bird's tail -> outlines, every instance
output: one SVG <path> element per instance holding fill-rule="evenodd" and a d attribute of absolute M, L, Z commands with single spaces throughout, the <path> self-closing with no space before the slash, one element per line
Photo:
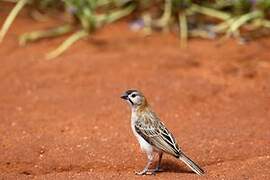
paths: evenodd
<path fill-rule="evenodd" d="M 203 175 L 204 174 L 204 170 L 203 169 L 198 166 L 200 165 L 198 165 L 183 153 L 179 156 L 180 161 L 181 160 L 189 167 L 197 174 L 199 175 Z"/>

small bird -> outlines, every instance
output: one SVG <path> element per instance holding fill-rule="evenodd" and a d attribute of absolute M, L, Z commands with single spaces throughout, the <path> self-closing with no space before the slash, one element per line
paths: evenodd
<path fill-rule="evenodd" d="M 134 134 L 138 141 L 143 152 L 147 154 L 148 161 L 145 167 L 142 171 L 135 173 L 138 175 L 154 174 L 160 171 L 161 161 L 163 153 L 169 154 L 181 160 L 197 174 L 202 175 L 204 174 L 204 170 L 198 165 L 188 157 L 183 152 L 178 145 L 173 135 L 165 126 L 159 119 L 155 113 L 152 110 L 143 94 L 137 90 L 128 90 L 120 97 L 128 102 L 131 108 L 131 127 Z M 151 170 L 149 168 L 153 161 L 156 152 L 159 156 L 158 162 L 156 168 Z"/>

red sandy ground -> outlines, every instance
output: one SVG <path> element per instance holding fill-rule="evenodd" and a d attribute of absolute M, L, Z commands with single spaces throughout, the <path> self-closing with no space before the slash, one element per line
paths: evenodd
<path fill-rule="evenodd" d="M 108 26 L 88 39 L 77 43 L 62 56 L 50 61 L 44 59 L 44 54 L 57 46 L 64 38 L 40 41 L 22 48 L 17 45 L 17 37 L 20 33 L 51 26 L 58 22 L 38 23 L 22 14 L 15 22 L 4 41 L 0 46 L 0 112 L 1 116 L 0 131 L 0 179 L 142 179 L 134 175 L 134 170 L 141 170 L 146 162 L 146 157 L 142 154 L 130 128 L 130 112 L 128 106 L 119 97 L 124 90 L 131 88 L 137 88 L 143 91 L 156 112 L 174 134 L 183 150 L 206 170 L 205 177 L 198 177 L 181 162 L 169 156 L 165 156 L 162 163 L 165 171 L 153 177 L 147 176 L 143 179 L 270 179 L 270 51 L 270 38 L 261 39 L 241 46 L 234 40 L 224 40 L 211 41 L 195 39 L 190 41 L 188 49 L 179 49 L 179 40 L 173 35 L 156 34 L 146 38 L 141 34 L 129 31 L 126 23 Z M 0 11 L 0 25 L 9 11 Z"/>

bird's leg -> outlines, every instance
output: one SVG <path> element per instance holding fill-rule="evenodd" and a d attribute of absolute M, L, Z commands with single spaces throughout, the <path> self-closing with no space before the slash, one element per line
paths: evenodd
<path fill-rule="evenodd" d="M 152 163 L 154 156 L 152 154 L 148 154 L 150 155 L 147 155 L 148 159 L 148 161 L 145 167 L 142 171 L 134 173 L 137 175 L 146 175 L 149 171 L 150 173 L 149 168 L 149 167 Z M 153 174 L 155 173 L 151 171 L 151 174 Z"/>
<path fill-rule="evenodd" d="M 160 152 L 158 153 L 159 155 L 158 163 L 155 169 L 154 168 L 154 172 L 159 172 L 160 171 L 162 156 L 163 156 L 163 152 Z"/>

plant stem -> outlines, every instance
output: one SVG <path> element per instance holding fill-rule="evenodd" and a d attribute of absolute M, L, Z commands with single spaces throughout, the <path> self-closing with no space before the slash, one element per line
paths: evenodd
<path fill-rule="evenodd" d="M 235 20 L 236 18 L 234 17 L 232 18 L 231 18 L 213 27 L 212 30 L 217 33 L 222 33 L 226 31 L 231 25 Z"/>
<path fill-rule="evenodd" d="M 96 15 L 98 27 L 100 27 L 104 25 L 104 24 L 108 24 L 118 20 L 130 14 L 135 8 L 135 7 L 131 5 L 121 10 L 117 10 L 113 11 L 108 14 Z"/>
<path fill-rule="evenodd" d="M 73 44 L 80 39 L 87 36 L 88 34 L 89 33 L 84 30 L 79 30 L 81 31 L 78 31 L 73 34 L 61 44 L 58 48 L 51 52 L 47 54 L 46 59 L 52 59 L 60 55 L 65 51 Z"/>
<path fill-rule="evenodd" d="M 168 29 L 168 25 L 171 17 L 172 11 L 172 4 L 171 0 L 165 0 L 164 11 L 161 18 L 154 22 L 155 26 L 160 27 L 164 28 L 163 29 L 163 31 L 166 31 Z"/>
<path fill-rule="evenodd" d="M 262 26 L 267 27 L 265 28 L 270 28 L 270 21 L 265 19 L 263 19 L 262 22 Z"/>
<path fill-rule="evenodd" d="M 208 39 L 213 39 L 215 38 L 215 34 L 211 35 L 211 32 L 210 32 L 203 30 L 198 29 L 194 29 L 194 30 L 189 31 L 189 35 L 192 37 L 198 37 Z"/>
<path fill-rule="evenodd" d="M 222 20 L 226 20 L 230 18 L 231 16 L 230 14 L 223 12 L 221 12 L 221 11 L 210 8 L 204 7 L 194 4 L 193 3 L 190 9 L 192 11 L 200 13 L 206 15 L 217 18 Z"/>
<path fill-rule="evenodd" d="M 19 44 L 23 46 L 24 45 L 29 42 L 37 41 L 38 40 L 44 38 L 49 38 L 59 36 L 67 33 L 71 31 L 72 30 L 72 26 L 70 25 L 64 25 L 62 26 L 61 26 L 47 30 L 35 31 L 29 33 L 25 33 L 19 37 Z"/>
<path fill-rule="evenodd" d="M 118 20 L 121 18 L 122 18 L 130 14 L 135 8 L 135 7 L 131 5 L 123 9 L 115 11 L 109 14 L 106 19 L 106 23 L 108 24 Z"/>
<path fill-rule="evenodd" d="M 19 1 L 17 0 L 0 0 L 2 1 L 12 3 L 17 3 Z"/>
<path fill-rule="evenodd" d="M 188 35 L 188 27 L 186 15 L 185 13 L 179 13 L 179 26 L 181 27 L 179 27 L 181 42 L 181 47 L 186 47 L 187 43 Z"/>
<path fill-rule="evenodd" d="M 143 30 L 145 34 L 146 35 L 150 35 L 152 32 L 152 28 L 151 24 L 152 20 L 151 15 L 148 13 L 144 13 L 146 14 L 142 15 L 142 17 L 144 24 Z"/>
<path fill-rule="evenodd" d="M 263 16 L 262 12 L 258 11 L 254 11 L 249 13 L 248 13 L 241 16 L 236 20 L 232 23 L 228 31 L 227 30 L 227 34 L 231 34 L 232 32 L 232 34 L 237 31 L 240 27 L 249 21 L 253 19 L 258 18 Z"/>
<path fill-rule="evenodd" d="M 0 44 L 3 41 L 4 37 L 11 25 L 14 20 L 20 11 L 25 5 L 28 1 L 29 0 L 19 0 L 16 4 L 15 6 L 9 14 L 4 23 L 0 31 Z"/>

